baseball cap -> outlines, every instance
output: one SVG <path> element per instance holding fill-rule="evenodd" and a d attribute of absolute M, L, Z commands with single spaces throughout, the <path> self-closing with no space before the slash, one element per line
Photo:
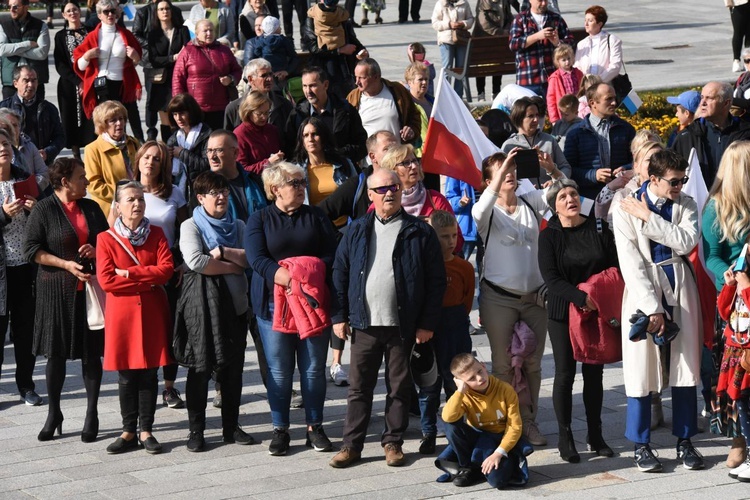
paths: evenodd
<path fill-rule="evenodd" d="M 680 105 L 692 113 L 696 112 L 700 104 L 701 98 L 699 92 L 692 90 L 681 93 L 679 96 L 674 97 L 674 96 L 667 97 L 667 102 L 674 105 Z"/>

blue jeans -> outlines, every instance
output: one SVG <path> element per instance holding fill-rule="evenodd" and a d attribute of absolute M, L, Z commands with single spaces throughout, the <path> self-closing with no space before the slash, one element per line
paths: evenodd
<path fill-rule="evenodd" d="M 290 424 L 290 405 L 293 377 L 295 369 L 295 358 L 299 369 L 302 395 L 304 403 L 307 425 L 320 424 L 323 420 L 323 408 L 326 392 L 326 380 L 325 373 L 328 345 L 330 338 L 330 330 L 326 330 L 321 334 L 301 341 L 298 334 L 290 334 L 273 331 L 271 320 L 265 320 L 258 317 L 257 321 L 268 365 L 267 390 L 268 399 L 271 410 L 273 427 L 287 429 Z"/>
<path fill-rule="evenodd" d="M 441 58 L 441 63 L 443 68 L 462 67 L 465 59 L 467 46 L 465 45 L 453 45 L 444 43 L 444 44 L 439 45 Z M 454 83 L 454 89 L 460 98 L 463 94 L 463 84 L 461 80 L 455 78 Z"/>
<path fill-rule="evenodd" d="M 445 424 L 446 437 L 449 445 L 438 457 L 436 464 L 441 470 L 445 470 L 441 465 L 457 462 L 460 468 L 469 468 L 480 469 L 483 461 L 493 453 L 499 445 L 504 435 L 478 430 L 470 426 L 463 419 L 459 421 Z M 498 468 L 485 475 L 489 485 L 494 488 L 502 488 L 509 485 L 522 486 L 528 482 L 529 475 L 526 456 L 533 453 L 533 448 L 523 435 L 511 450 L 506 450 L 508 456 L 502 460 Z"/>

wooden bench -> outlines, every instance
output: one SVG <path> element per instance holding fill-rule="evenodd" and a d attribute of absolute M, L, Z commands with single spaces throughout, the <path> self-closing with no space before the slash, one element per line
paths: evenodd
<path fill-rule="evenodd" d="M 499 76 L 516 74 L 515 53 L 509 49 L 509 35 L 496 36 L 471 37 L 468 43 L 463 67 L 446 68 L 446 76 L 459 79 L 463 82 L 468 102 L 472 102 L 472 97 L 468 79 L 479 77 Z M 574 49 L 578 42 L 589 35 L 582 29 L 569 29 L 575 40 L 573 45 Z"/>

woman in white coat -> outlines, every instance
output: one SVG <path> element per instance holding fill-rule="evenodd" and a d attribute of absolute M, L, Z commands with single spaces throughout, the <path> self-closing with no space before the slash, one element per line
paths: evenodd
<path fill-rule="evenodd" d="M 663 467 L 650 448 L 651 393 L 662 390 L 662 362 L 668 365 L 673 405 L 673 433 L 677 438 L 677 455 L 687 469 L 703 469 L 703 461 L 689 439 L 697 433 L 697 402 L 696 387 L 700 378 L 701 345 L 703 337 L 700 304 L 693 270 L 686 257 L 696 245 L 699 237 L 697 205 L 693 199 L 680 192 L 688 177 L 684 175 L 688 165 L 684 159 L 672 151 L 659 151 L 651 156 L 648 172 L 649 178 L 633 195 L 622 200 L 612 216 L 618 256 L 625 283 L 622 312 L 623 321 L 640 311 L 648 317 L 645 337 L 631 341 L 625 327 L 623 337 L 623 371 L 627 400 L 626 437 L 635 444 L 635 462 L 640 471 L 657 473 Z M 667 321 L 674 321 L 680 331 L 670 343 L 667 339 Z"/>
<path fill-rule="evenodd" d="M 471 6 L 466 0 L 437 0 L 431 18 L 432 27 L 437 33 L 437 40 L 440 51 L 442 68 L 462 67 L 466 53 L 468 39 L 458 39 L 454 34 L 461 32 L 468 36 L 474 22 L 474 18 Z M 454 90 L 462 97 L 463 85 L 461 80 L 455 79 L 454 84 Z"/>
<path fill-rule="evenodd" d="M 619 74 L 623 64 L 622 59 L 621 41 L 617 36 L 602 30 L 608 19 L 606 11 L 603 7 L 596 5 L 588 8 L 585 12 L 585 18 L 584 27 L 589 36 L 579 42 L 576 49 L 574 66 L 582 71 L 586 75 L 591 74 L 599 76 L 604 83 L 609 83 Z"/>

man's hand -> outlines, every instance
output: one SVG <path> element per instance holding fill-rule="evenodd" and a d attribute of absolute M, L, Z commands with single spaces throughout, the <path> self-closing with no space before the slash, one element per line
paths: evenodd
<path fill-rule="evenodd" d="M 664 333 L 665 325 L 664 314 L 660 313 L 649 315 L 649 324 L 647 328 L 647 333 L 656 333 L 659 337 Z"/>
<path fill-rule="evenodd" d="M 333 325 L 333 331 L 336 336 L 342 340 L 347 341 L 350 334 L 350 329 L 348 323 L 343 322 L 341 323 L 337 323 Z"/>
<path fill-rule="evenodd" d="M 409 126 L 404 126 L 400 131 L 400 136 L 402 140 L 406 142 L 411 140 L 415 137 L 415 133 L 413 129 Z"/>
<path fill-rule="evenodd" d="M 422 344 L 428 342 L 433 336 L 433 332 L 428 330 L 421 329 L 417 329 L 416 334 L 416 343 L 418 344 Z"/>
<path fill-rule="evenodd" d="M 621 201 L 620 206 L 624 212 L 629 214 L 647 223 L 652 213 L 649 208 L 645 196 L 647 195 L 643 195 L 641 201 L 633 197 L 629 197 L 625 198 Z"/>
<path fill-rule="evenodd" d="M 495 451 L 490 456 L 486 458 L 482 464 L 481 469 L 483 474 L 487 475 L 494 470 L 499 468 L 501 462 L 504 457 L 499 452 Z"/>
<path fill-rule="evenodd" d="M 601 168 L 596 171 L 596 178 L 597 182 L 606 183 L 613 179 L 612 178 L 612 170 L 608 168 Z"/>

